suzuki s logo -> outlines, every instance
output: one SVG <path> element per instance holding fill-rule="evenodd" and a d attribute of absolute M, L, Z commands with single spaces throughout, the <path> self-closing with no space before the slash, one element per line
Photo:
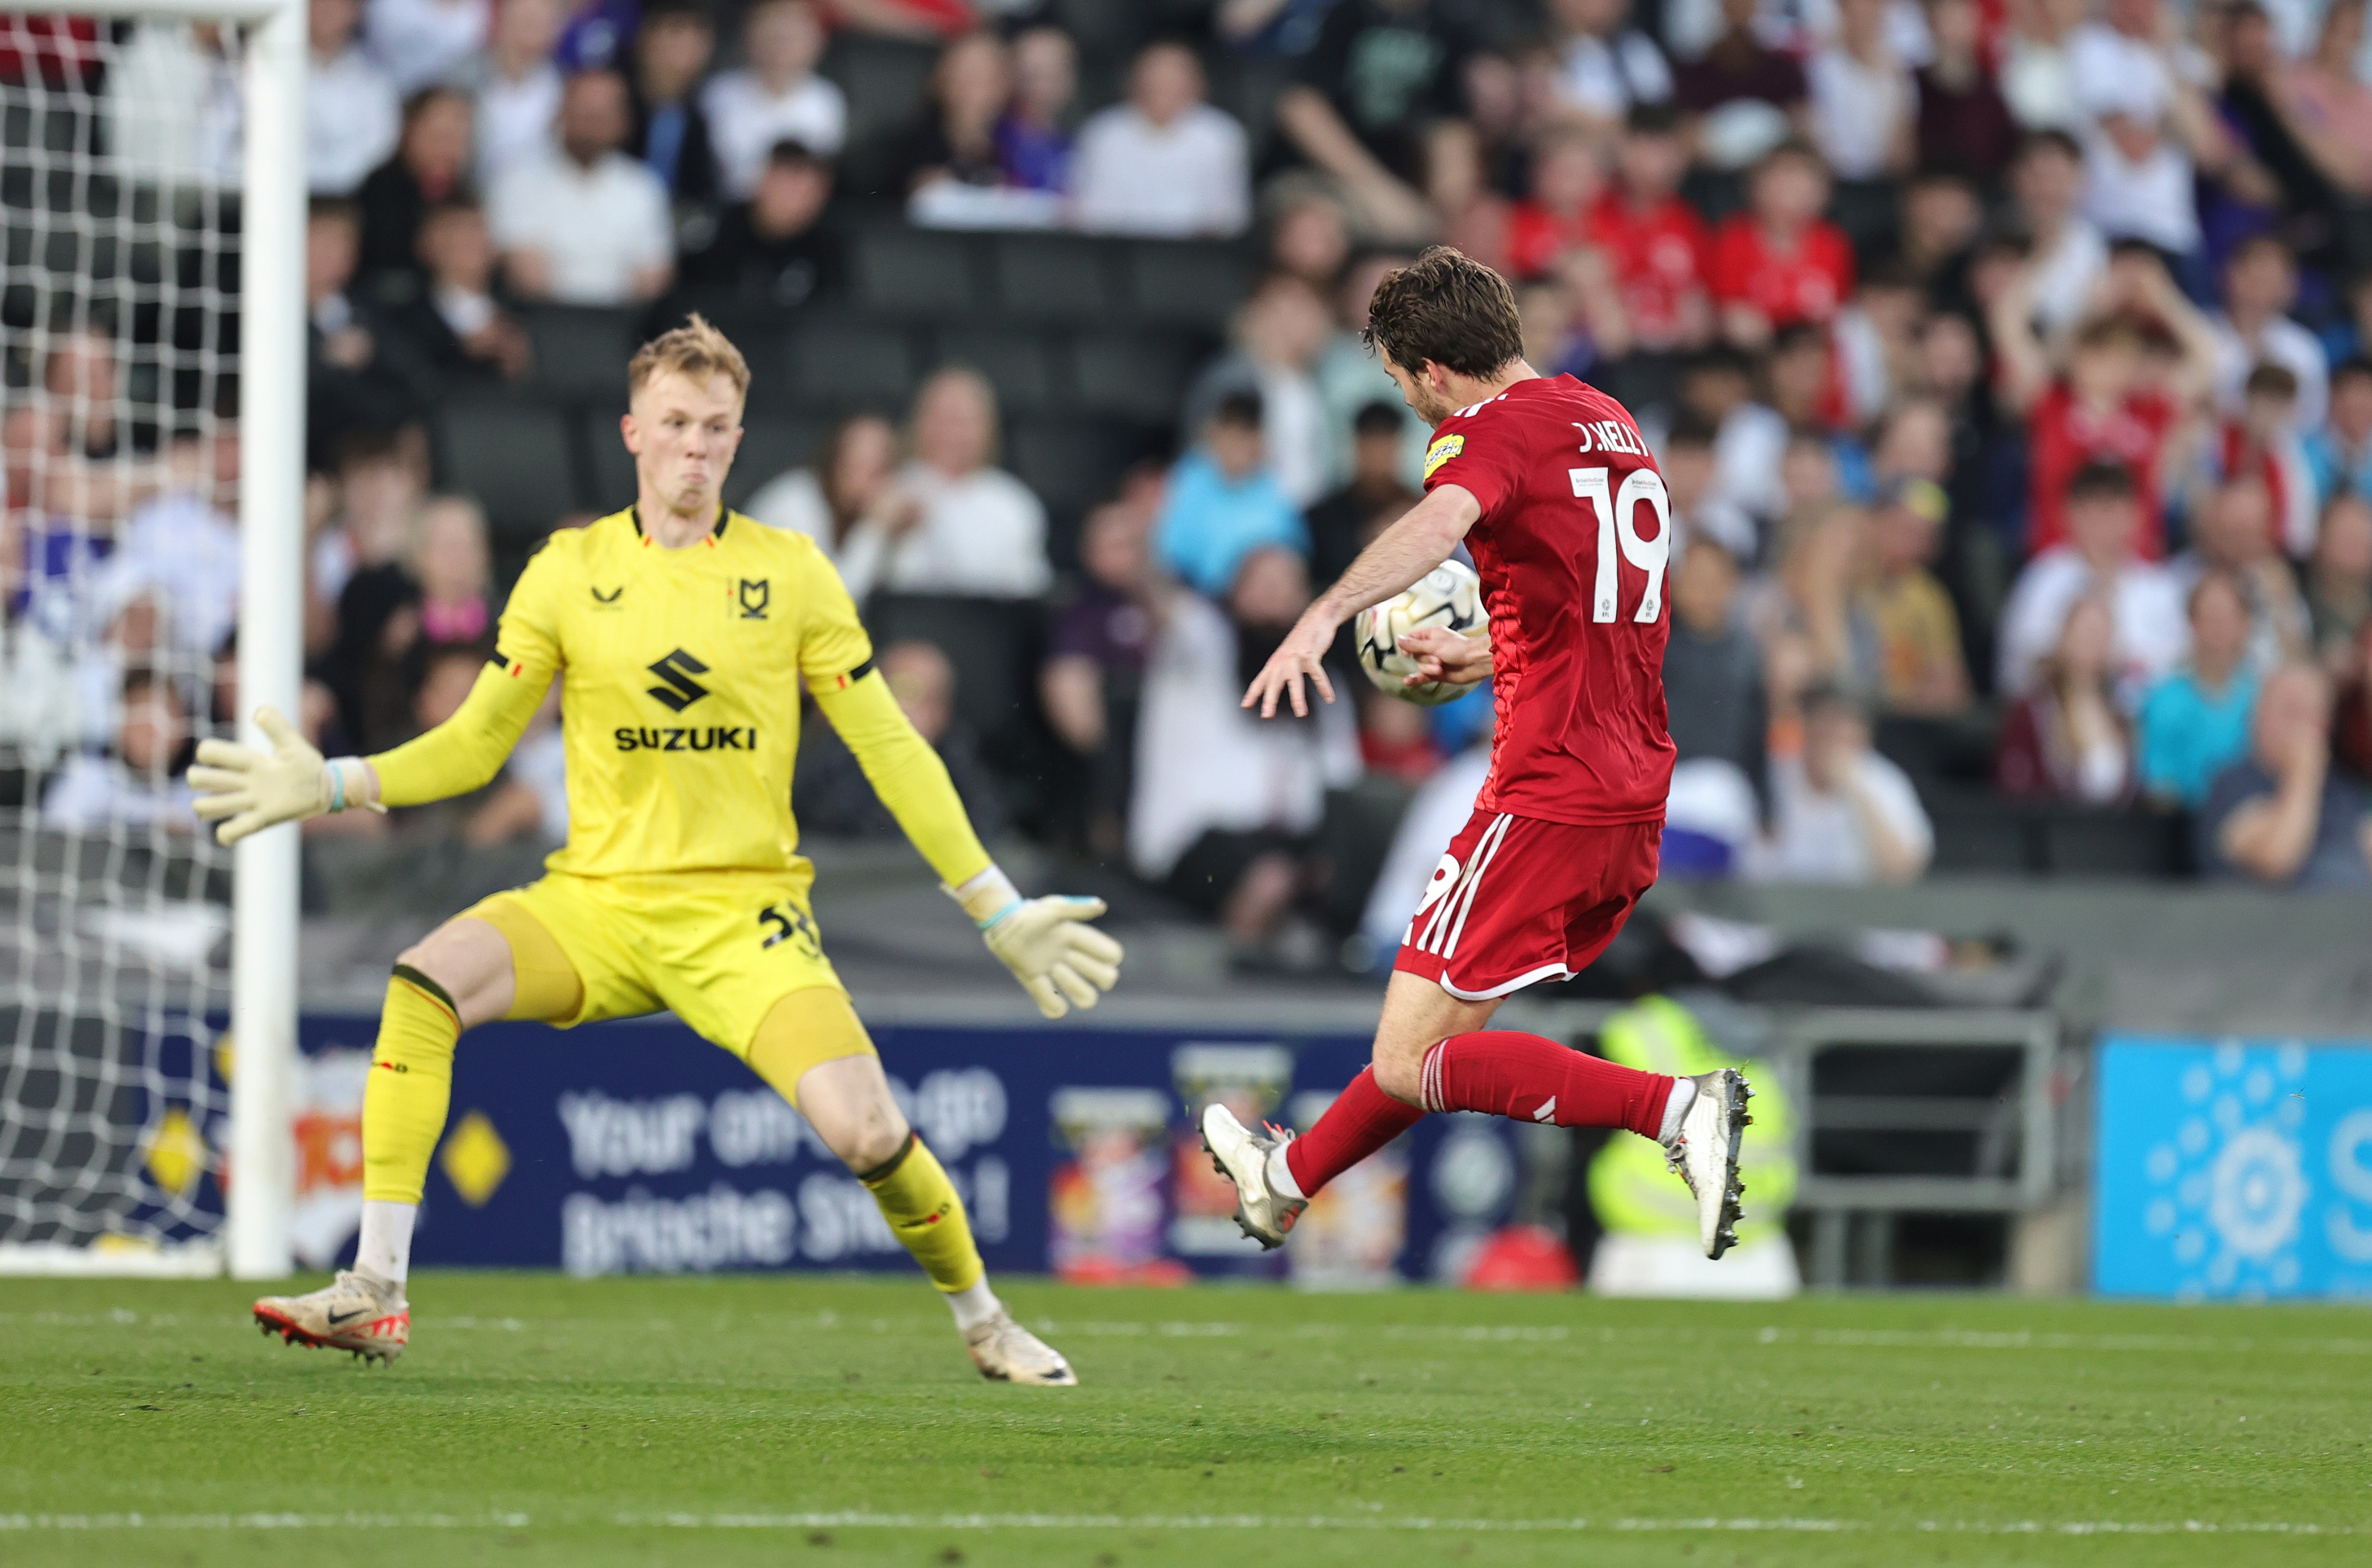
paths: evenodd
<path fill-rule="evenodd" d="M 709 690 L 692 678 L 708 672 L 710 667 L 679 647 L 646 668 L 662 684 L 647 689 L 647 693 L 675 712 L 680 713 L 708 694 Z"/>
<path fill-rule="evenodd" d="M 741 620 L 766 620 L 771 594 L 770 579 L 756 580 L 739 579 L 738 584 L 738 599 Z"/>

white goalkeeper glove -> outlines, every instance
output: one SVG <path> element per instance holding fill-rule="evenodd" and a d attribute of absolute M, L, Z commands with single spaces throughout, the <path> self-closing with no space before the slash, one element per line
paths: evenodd
<path fill-rule="evenodd" d="M 188 777 L 196 796 L 193 809 L 202 819 L 220 820 L 215 836 L 226 846 L 264 828 L 361 805 L 382 810 L 377 802 L 361 798 L 364 771 L 356 759 L 329 762 L 275 708 L 259 708 L 255 721 L 273 745 L 269 753 L 232 741 L 210 738 L 201 742 Z"/>
<path fill-rule="evenodd" d="M 947 889 L 981 929 L 987 947 L 1013 973 L 1047 1019 L 1064 1017 L 1073 1006 L 1090 1009 L 1117 981 L 1123 949 L 1118 942 L 1087 923 L 1107 911 L 1099 899 L 1053 896 L 1024 900 L 1004 872 L 993 866 L 958 889 Z"/>

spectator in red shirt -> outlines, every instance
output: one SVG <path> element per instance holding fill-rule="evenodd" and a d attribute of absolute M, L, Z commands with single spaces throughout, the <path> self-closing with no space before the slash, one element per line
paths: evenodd
<path fill-rule="evenodd" d="M 2212 328 L 2182 295 L 2155 255 L 2121 249 L 2097 296 L 2099 313 L 2078 329 L 2061 375 L 2034 331 L 2033 276 L 2025 273 L 1997 296 L 1988 315 L 2000 361 L 2000 394 L 2010 413 L 2026 417 L 2029 426 L 2030 494 L 2027 550 L 2029 556 L 2067 540 L 2064 491 L 2076 473 L 2094 462 L 2122 466 L 2133 475 L 2141 517 L 2134 553 L 2153 562 L 2165 554 L 2162 459 L 2175 428 L 2203 403 L 2212 379 L 2216 345 Z M 2147 372 L 2144 321 L 2153 321 L 2171 335 L 2177 354 L 2170 373 L 2160 377 Z"/>
<path fill-rule="evenodd" d="M 1544 137 L 1534 155 L 1529 195 L 1515 205 L 1508 226 L 1507 260 L 1516 277 L 1529 279 L 1551 275 L 1566 253 L 1598 243 L 1598 212 L 1606 183 L 1598 146 L 1586 133 L 1561 130 Z"/>
<path fill-rule="evenodd" d="M 1661 351 L 1701 346 L 1712 333 L 1712 311 L 1704 285 L 1710 238 L 1700 215 L 1677 193 L 1689 159 L 1679 116 L 1669 104 L 1642 104 L 1631 109 L 1618 153 L 1620 183 L 1601 199 L 1592 233 L 1606 255 L 1627 309 L 1633 339 L 1641 349 Z"/>
<path fill-rule="evenodd" d="M 1855 265 L 1850 244 L 1841 229 L 1820 217 L 1831 191 L 1826 168 L 1809 145 L 1793 140 L 1772 151 L 1755 169 L 1750 188 L 1750 208 L 1725 222 L 1714 238 L 1708 278 L 1724 337 L 1748 350 L 1762 347 L 1777 329 L 1798 322 L 1827 324 L 1854 289 Z"/>

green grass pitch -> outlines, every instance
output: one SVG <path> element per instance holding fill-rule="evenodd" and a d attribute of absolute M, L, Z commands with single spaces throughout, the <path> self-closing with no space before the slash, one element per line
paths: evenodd
<path fill-rule="evenodd" d="M 1768 1307 L 1434 1293 L 1311 1296 L 1262 1288 L 1123 1292 L 1009 1281 L 1006 1298 L 1075 1360 L 1085 1386 L 1062 1391 L 988 1386 L 971 1371 L 942 1309 L 919 1281 L 740 1278 L 580 1281 L 529 1275 L 438 1274 L 414 1280 L 415 1346 L 392 1370 L 260 1338 L 235 1283 L 0 1280 L 0 1563 L 369 1563 L 1030 1564 L 1405 1563 L 2366 1563 L 2372 1552 L 2372 1318 L 2350 1308 L 2176 1308 L 1945 1297 L 1818 1298 Z"/>

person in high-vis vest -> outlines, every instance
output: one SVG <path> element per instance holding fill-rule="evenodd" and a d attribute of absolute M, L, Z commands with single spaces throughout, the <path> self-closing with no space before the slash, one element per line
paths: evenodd
<path fill-rule="evenodd" d="M 1607 1021 L 1599 1035 L 1605 1059 L 1638 1070 L 1680 1076 L 1738 1067 L 1755 1083 L 1755 1137 L 1744 1145 L 1739 1175 L 1753 1198 L 1735 1245 L 1717 1267 L 1708 1262 L 1696 1240 L 1697 1214 L 1687 1192 L 1671 1182 L 1660 1148 L 1641 1139 L 1612 1139 L 1592 1158 L 1587 1176 L 1589 1196 L 1604 1231 L 1589 1265 L 1588 1287 L 1601 1295 L 1765 1299 L 1793 1295 L 1801 1280 L 1784 1221 L 1797 1181 L 1789 1102 L 1779 1074 L 1726 1053 L 1687 1008 L 1666 996 L 1650 994 Z"/>

